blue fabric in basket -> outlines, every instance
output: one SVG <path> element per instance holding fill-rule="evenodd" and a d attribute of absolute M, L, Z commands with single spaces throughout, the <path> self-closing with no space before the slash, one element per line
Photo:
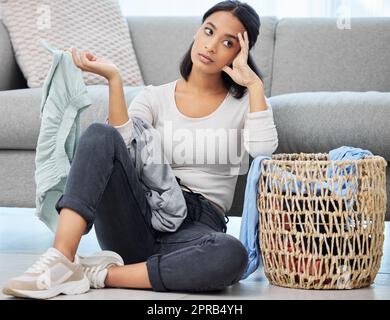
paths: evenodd
<path fill-rule="evenodd" d="M 261 177 L 261 165 L 262 161 L 272 159 L 267 156 L 259 156 L 253 159 L 247 178 L 244 200 L 244 204 L 240 230 L 240 234 L 239 238 L 247 250 L 248 256 L 248 263 L 245 271 L 240 280 L 245 279 L 257 269 L 260 263 L 260 259 L 258 239 L 258 233 L 259 213 L 257 208 L 256 201 L 259 186 L 258 183 Z M 368 150 L 345 146 L 329 151 L 329 161 L 354 160 L 364 159 L 364 157 L 374 155 Z M 283 179 L 283 191 L 290 191 L 296 194 L 307 194 L 307 191 L 300 181 L 297 181 L 294 175 L 289 172 L 282 172 Z M 340 190 L 336 181 L 332 187 L 329 186 L 323 181 L 321 190 L 320 186 L 310 185 L 311 190 L 317 193 L 324 189 L 333 190 L 340 196 L 346 195 L 347 190 L 351 187 L 354 193 L 356 189 L 356 185 L 349 186 L 349 183 L 343 183 Z M 330 165 L 328 171 L 328 179 L 331 179 L 334 171 L 339 176 L 344 174 L 349 175 L 352 169 L 352 175 L 356 175 L 356 169 L 355 165 L 349 165 L 345 166 L 345 170 L 342 170 L 334 163 L 334 170 Z M 271 173 L 274 169 L 271 164 L 270 169 Z M 352 204 L 347 203 L 347 206 Z M 276 168 L 280 171 L 282 169 Z"/>

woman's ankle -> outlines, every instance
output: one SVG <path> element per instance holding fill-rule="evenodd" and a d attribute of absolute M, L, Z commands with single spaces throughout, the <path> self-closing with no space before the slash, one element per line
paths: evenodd
<path fill-rule="evenodd" d="M 69 261 L 74 262 L 75 257 L 75 253 L 68 249 L 63 246 L 56 244 L 54 244 L 53 247 L 63 254 Z"/>

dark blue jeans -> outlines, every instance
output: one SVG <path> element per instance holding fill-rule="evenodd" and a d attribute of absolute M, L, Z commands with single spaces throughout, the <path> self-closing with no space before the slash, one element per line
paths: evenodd
<path fill-rule="evenodd" d="M 58 213 L 65 207 L 75 211 L 87 221 L 87 234 L 94 225 L 98 243 L 102 249 L 115 251 L 122 256 L 126 265 L 146 261 L 148 275 L 154 291 L 207 291 L 220 290 L 239 281 L 245 269 L 248 259 L 246 249 L 238 239 L 226 233 L 226 216 L 220 212 L 204 197 L 196 193 L 183 191 L 188 210 L 186 218 L 176 232 L 160 232 L 151 226 L 151 210 L 147 202 L 142 186 L 123 139 L 117 130 L 110 125 L 94 122 L 81 136 L 71 166 L 64 192 L 55 206 Z"/>

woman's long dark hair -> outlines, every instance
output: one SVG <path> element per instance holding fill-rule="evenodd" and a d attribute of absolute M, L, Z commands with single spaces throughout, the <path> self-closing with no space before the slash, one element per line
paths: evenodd
<path fill-rule="evenodd" d="M 227 0 L 229 1 L 223 1 L 218 3 L 212 7 L 202 16 L 202 25 L 208 16 L 218 11 L 226 11 L 231 12 L 234 16 L 238 18 L 245 28 L 247 30 L 249 42 L 249 50 L 254 46 L 259 35 L 261 25 L 259 16 L 253 8 L 248 4 L 237 1 Z M 246 92 L 247 88 L 234 82 L 226 72 L 222 71 L 222 77 L 224 85 L 235 98 L 240 99 Z M 191 51 L 194 41 L 193 41 L 183 58 L 180 65 L 180 72 L 183 78 L 187 81 L 192 68 Z M 251 56 L 249 51 L 248 59 L 248 66 L 262 79 L 261 74 Z M 229 65 L 232 69 L 232 64 Z"/>

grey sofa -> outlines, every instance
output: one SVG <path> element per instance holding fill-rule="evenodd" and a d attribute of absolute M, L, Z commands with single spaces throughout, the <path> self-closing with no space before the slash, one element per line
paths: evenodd
<path fill-rule="evenodd" d="M 267 95 L 273 105 L 275 121 L 279 136 L 279 146 L 275 153 L 294 152 L 327 152 L 344 144 L 367 149 L 390 160 L 390 18 L 352 18 L 350 30 L 339 30 L 335 19 L 325 18 L 288 18 L 279 20 L 274 17 L 262 17 L 260 41 L 256 45 L 252 54 L 262 73 Z M 39 108 L 41 89 L 26 89 L 26 82 L 17 65 L 7 31 L 0 20 L 0 207 L 35 207 L 35 150 L 40 127 Z M 146 84 L 160 85 L 180 77 L 179 62 L 192 40 L 193 35 L 201 23 L 201 17 L 127 17 L 129 28 L 142 73 Z M 108 90 L 106 86 L 90 86 L 89 91 L 94 104 L 82 114 L 81 125 L 83 130 L 93 122 L 103 122 L 107 114 Z M 246 176 L 239 176 L 232 208 L 228 215 L 241 216 Z M 125 87 L 127 104 L 143 87 Z M 388 186 L 388 209 L 390 201 L 390 190 Z M 390 180 L 387 170 L 387 186 Z"/>

